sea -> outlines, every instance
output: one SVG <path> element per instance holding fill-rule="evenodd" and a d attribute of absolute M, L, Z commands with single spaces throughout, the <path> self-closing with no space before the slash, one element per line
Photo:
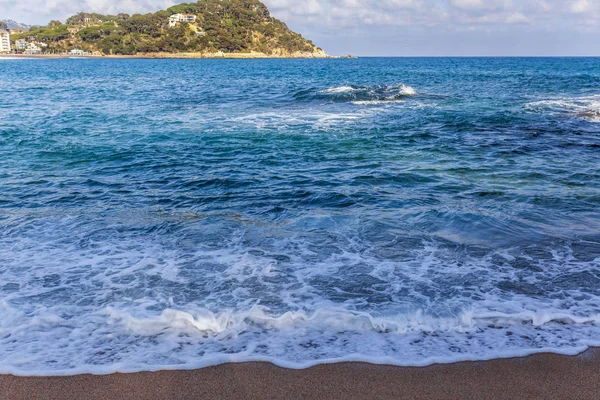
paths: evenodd
<path fill-rule="evenodd" d="M 232 362 L 265 361 L 289 368 L 305 368 L 318 364 L 351 361 L 410 366 L 523 356 L 544 351 L 573 355 L 600 344 L 600 58 L 384 58 L 297 60 L 0 59 L 0 373 L 33 376 L 191 369 Z"/>

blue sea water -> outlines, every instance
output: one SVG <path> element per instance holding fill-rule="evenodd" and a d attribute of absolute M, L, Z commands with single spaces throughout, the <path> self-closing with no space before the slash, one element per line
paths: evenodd
<path fill-rule="evenodd" d="M 600 58 L 383 58 L 343 60 L 0 60 L 0 373 L 47 375 L 195 368 L 226 362 L 265 360 L 293 368 L 347 360 L 413 365 L 515 356 L 544 351 L 573 354 L 600 343 Z"/>

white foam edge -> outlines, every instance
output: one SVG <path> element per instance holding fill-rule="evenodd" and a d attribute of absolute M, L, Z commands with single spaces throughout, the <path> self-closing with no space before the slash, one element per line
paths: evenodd
<path fill-rule="evenodd" d="M 554 348 L 550 347 L 531 349 L 524 349 L 501 352 L 495 352 L 485 357 L 458 356 L 454 357 L 430 357 L 419 361 L 401 362 L 391 357 L 367 357 L 363 355 L 352 354 L 345 357 L 315 360 L 298 363 L 262 356 L 228 355 L 217 355 L 210 357 L 206 357 L 194 363 L 163 365 L 154 365 L 145 367 L 135 366 L 128 366 L 124 363 L 116 363 L 112 365 L 89 368 L 88 366 L 78 369 L 45 371 L 41 370 L 37 371 L 13 369 L 0 367 L 0 374 L 27 377 L 64 377 L 88 374 L 95 375 L 107 375 L 119 373 L 130 373 L 172 371 L 187 371 L 213 367 L 226 364 L 261 363 L 268 363 L 285 369 L 300 370 L 311 368 L 320 365 L 326 365 L 346 363 L 363 363 L 375 365 L 385 365 L 401 367 L 425 367 L 438 364 L 453 364 L 463 362 L 475 362 L 519 358 L 545 353 L 568 356 L 576 356 L 586 351 L 590 348 L 600 346 L 600 340 L 596 342 L 586 342 L 580 346 L 567 348 Z"/>
<path fill-rule="evenodd" d="M 267 362 L 282 368 L 299 370 L 313 367 L 317 365 L 356 362 L 378 365 L 387 365 L 403 367 L 423 367 L 436 364 L 449 364 L 468 361 L 487 361 L 497 359 L 524 357 L 540 353 L 551 353 L 570 356 L 578 355 L 591 347 L 600 346 L 600 337 L 598 341 L 582 340 L 580 346 L 558 348 L 554 347 L 513 349 L 506 351 L 494 351 L 484 356 L 466 355 L 439 357 L 429 357 L 418 360 L 400 361 L 396 358 L 386 356 L 370 357 L 359 354 L 352 354 L 342 357 L 296 362 L 265 356 L 254 356 L 250 355 L 258 344 L 254 344 L 241 353 L 228 355 L 220 354 L 204 357 L 196 362 L 188 362 L 184 364 L 150 365 L 122 362 L 109 365 L 95 366 L 86 365 L 79 368 L 56 370 L 23 370 L 12 367 L 0 367 L 0 374 L 9 374 L 17 376 L 72 376 L 84 374 L 101 375 L 120 373 L 153 372 L 168 370 L 195 370 L 230 363 Z M 302 312 L 288 312 L 280 316 L 272 317 L 265 314 L 266 307 L 255 306 L 248 312 L 231 314 L 227 313 L 216 314 L 201 309 L 195 316 L 187 312 L 169 309 L 164 311 L 160 316 L 140 319 L 118 310 L 107 308 L 106 315 L 123 321 L 125 327 L 138 333 L 145 330 L 161 330 L 165 325 L 177 329 L 195 329 L 199 331 L 227 334 L 236 325 L 243 330 L 244 320 L 243 315 L 257 321 L 285 326 L 299 322 L 317 322 L 329 324 L 332 320 L 351 318 L 364 327 L 366 321 L 375 331 L 397 326 L 398 320 L 394 318 L 386 319 L 378 318 L 366 313 L 333 308 L 309 314 Z M 476 320 L 513 324 L 518 325 L 528 321 L 535 327 L 554 321 L 567 321 L 577 324 L 596 323 L 600 320 L 600 316 L 580 317 L 565 314 L 525 312 L 514 314 L 491 312 L 476 314 L 465 312 L 456 319 L 468 326 Z M 419 312 L 412 317 L 418 320 L 424 317 Z M 405 321 L 408 316 L 401 316 Z M 156 332 L 145 332 L 151 334 Z"/>

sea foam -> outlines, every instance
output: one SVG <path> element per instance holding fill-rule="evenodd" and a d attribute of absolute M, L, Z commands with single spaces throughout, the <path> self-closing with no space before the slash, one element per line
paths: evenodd
<path fill-rule="evenodd" d="M 245 312 L 212 313 L 206 310 L 186 311 L 168 309 L 156 316 L 133 316 L 127 311 L 110 308 L 91 314 L 84 320 L 71 320 L 49 315 L 39 315 L 23 329 L 12 329 L 12 340 L 1 340 L 5 350 L 0 354 L 4 360 L 0 372 L 21 375 L 71 375 L 84 373 L 103 374 L 108 373 L 198 368 L 230 362 L 265 361 L 289 368 L 305 368 L 319 364 L 349 361 L 357 361 L 404 366 L 415 366 L 528 355 L 540 352 L 554 352 L 562 354 L 576 354 L 593 345 L 599 345 L 598 315 L 588 318 L 562 314 L 523 313 L 514 315 L 467 312 L 453 318 L 432 318 L 419 313 L 378 318 L 364 312 L 353 312 L 337 308 L 323 309 L 310 314 L 299 311 L 274 316 L 266 308 L 257 306 Z M 0 332 L 8 329 L 6 320 L 0 327 Z M 39 345 L 26 339 L 35 337 Z"/>
<path fill-rule="evenodd" d="M 400 94 L 406 96 L 413 96 L 417 94 L 417 92 L 413 87 L 404 85 L 400 85 Z"/>
<path fill-rule="evenodd" d="M 600 122 L 600 96 L 586 96 L 584 97 L 567 97 L 543 100 L 527 103 L 525 106 L 526 109 L 536 112 L 544 112 L 559 115 L 564 115 L 584 119 L 590 122 L 596 123 Z"/>
<path fill-rule="evenodd" d="M 500 283 L 517 281 L 520 271 L 508 265 L 495 267 L 499 260 L 515 261 L 511 253 L 455 260 L 452 249 L 411 241 L 407 261 L 383 259 L 377 254 L 361 254 L 330 242 L 320 251 L 324 238 L 305 236 L 290 225 L 288 233 L 268 244 L 252 245 L 254 229 L 249 231 L 236 217 L 220 228 L 220 242 L 210 247 L 206 235 L 200 248 L 192 247 L 183 237 L 170 244 L 158 231 L 139 242 L 132 230 L 111 237 L 112 229 L 85 233 L 93 241 L 91 246 L 79 241 L 78 219 L 49 219 L 46 224 L 36 223 L 37 243 L 10 235 L 1 238 L 0 256 L 12 266 L 1 271 L 6 295 L 0 302 L 0 373 L 27 375 L 64 375 L 197 368 L 226 362 L 267 361 L 290 368 L 303 368 L 323 363 L 355 361 L 411 366 L 516 356 L 545 351 L 574 354 L 600 342 L 599 297 L 577 287 L 576 278 L 563 281 L 565 268 L 574 277 L 592 267 L 597 260 L 581 261 L 573 258 L 570 251 L 558 252 L 544 262 L 545 278 L 565 300 L 530 297 L 518 291 L 508 293 L 497 290 Z M 446 298 L 446 280 L 461 279 L 462 293 Z M 424 297 L 418 282 L 429 282 L 428 297 Z M 206 220 L 201 229 L 204 234 L 216 230 Z M 191 215 L 181 219 L 171 215 L 172 222 L 196 220 Z M 56 230 L 69 233 L 70 241 L 56 234 Z M 430 302 L 434 297 L 445 297 L 443 302 Z M 477 302 L 470 301 L 471 296 L 482 296 Z M 221 229 L 231 226 L 230 235 Z"/>

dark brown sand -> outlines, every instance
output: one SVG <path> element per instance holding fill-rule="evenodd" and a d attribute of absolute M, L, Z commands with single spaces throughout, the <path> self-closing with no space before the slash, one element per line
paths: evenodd
<path fill-rule="evenodd" d="M 486 362 L 470 362 L 421 368 L 405 368 L 352 363 L 319 366 L 306 370 L 289 370 L 262 363 L 232 364 L 198 370 L 97 376 L 85 375 L 70 377 L 45 378 L 0 376 L 0 400 L 41 399 L 47 400 L 62 399 L 124 399 L 128 400 L 139 399 L 149 400 L 162 399 L 401 399 L 578 399 L 600 399 L 600 350 L 594 349 L 576 357 L 543 354 L 519 359 L 497 360 Z"/>

